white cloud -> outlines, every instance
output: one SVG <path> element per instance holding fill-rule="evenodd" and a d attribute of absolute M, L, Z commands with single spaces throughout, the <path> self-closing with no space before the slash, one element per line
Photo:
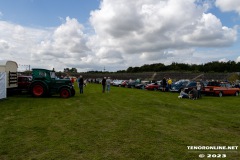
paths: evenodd
<path fill-rule="evenodd" d="M 202 18 L 198 21 L 194 29 L 183 35 L 183 39 L 187 44 L 191 44 L 196 47 L 202 46 L 205 47 L 213 47 L 228 46 L 232 44 L 233 42 L 237 40 L 237 30 L 235 29 L 228 28 L 224 26 L 222 26 L 221 21 L 214 16 L 214 15 L 210 13 L 206 14 L 203 13 L 203 14 Z"/>
<path fill-rule="evenodd" d="M 82 24 L 81 24 L 74 18 L 67 17 L 65 20 L 61 18 L 62 24 L 55 28 L 30 28 L 3 21 L 0 21 L 0 29 L 5 31 L 0 33 L 0 50 L 2 59 L 11 59 L 23 64 L 29 64 L 33 67 L 51 68 L 53 67 L 57 70 L 62 70 L 67 67 L 69 68 L 74 67 L 80 71 L 93 70 L 103 70 L 104 66 L 108 70 L 112 71 L 114 70 L 125 69 L 130 66 L 137 66 L 152 63 L 162 63 L 169 64 L 173 62 L 192 63 L 200 63 L 209 59 L 205 58 L 197 53 L 196 48 L 201 47 L 220 47 L 229 46 L 235 42 L 237 38 L 237 28 L 230 28 L 223 26 L 220 20 L 214 15 L 210 13 L 206 14 L 205 11 L 210 7 L 208 3 L 198 3 L 194 0 L 141 0 L 137 1 L 121 0 L 102 0 L 99 9 L 91 12 L 89 20 L 94 32 L 88 33 Z M 216 58 L 217 54 L 210 56 Z"/>
<path fill-rule="evenodd" d="M 37 55 L 50 55 L 61 58 L 80 58 L 84 57 L 89 50 L 85 44 L 86 44 L 87 38 L 85 34 L 83 32 L 84 27 L 80 24 L 78 22 L 76 19 L 70 19 L 68 16 L 66 19 L 66 23 L 63 24 L 54 30 L 50 38 L 43 40 L 38 46 L 38 50 Z M 33 53 L 33 58 L 35 55 L 35 53 Z"/>
<path fill-rule="evenodd" d="M 226 62 L 230 61 L 226 58 L 223 58 L 218 61 L 220 62 Z"/>
<path fill-rule="evenodd" d="M 236 12 L 240 15 L 240 1 L 238 0 L 216 0 L 215 5 L 220 8 L 223 12 L 235 11 Z"/>
<path fill-rule="evenodd" d="M 145 0 L 134 2 L 126 0 L 103 0 L 99 9 L 91 13 L 90 21 L 95 30 L 96 35 L 92 40 L 94 39 L 94 44 L 100 44 L 97 46 L 95 45 L 95 50 L 98 54 L 103 47 L 106 52 L 113 51 L 113 47 L 124 57 L 134 56 L 136 61 L 137 55 L 140 55 L 140 59 L 151 60 L 159 60 L 169 58 L 176 56 L 168 53 L 167 50 L 181 50 L 196 47 L 218 47 L 229 46 L 237 40 L 237 30 L 223 26 L 220 20 L 212 14 L 204 14 L 208 7 L 206 4 L 198 3 L 198 4 L 193 0 Z"/>
<path fill-rule="evenodd" d="M 240 62 L 240 56 L 238 57 L 237 57 L 236 61 L 237 63 Z"/>
<path fill-rule="evenodd" d="M 8 49 L 9 47 L 9 45 L 7 41 L 3 40 L 0 39 L 0 50 Z"/>
<path fill-rule="evenodd" d="M 17 61 L 21 61 L 21 60 L 26 62 L 30 61 L 30 56 L 33 50 L 35 53 L 35 47 L 39 40 L 40 38 L 45 36 L 47 32 L 43 30 L 30 28 L 24 27 L 21 26 L 16 24 L 10 23 L 4 21 L 0 21 L 0 30 L 4 31 L 5 32 L 0 32 L 1 42 L 0 46 L 1 58 L 4 59 L 11 59 Z"/>

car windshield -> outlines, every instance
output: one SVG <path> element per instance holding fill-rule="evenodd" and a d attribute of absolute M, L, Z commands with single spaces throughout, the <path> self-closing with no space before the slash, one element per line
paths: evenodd
<path fill-rule="evenodd" d="M 188 83 L 187 87 L 189 87 L 196 86 L 196 82 L 192 82 Z"/>
<path fill-rule="evenodd" d="M 208 82 L 207 86 L 220 86 L 220 83 L 218 82 L 212 81 L 214 82 Z"/>
<path fill-rule="evenodd" d="M 174 83 L 176 85 L 178 85 L 182 83 L 182 81 L 179 81 Z"/>
<path fill-rule="evenodd" d="M 190 81 L 184 80 L 180 80 L 174 83 L 176 85 L 185 84 L 189 82 Z"/>
<path fill-rule="evenodd" d="M 226 87 L 231 88 L 232 86 L 228 83 L 227 82 Z"/>

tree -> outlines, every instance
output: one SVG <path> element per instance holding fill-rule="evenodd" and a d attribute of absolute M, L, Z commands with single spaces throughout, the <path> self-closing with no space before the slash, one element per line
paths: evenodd
<path fill-rule="evenodd" d="M 66 68 L 64 68 L 64 73 L 77 73 L 77 69 L 75 68 L 70 68 L 72 69 Z"/>

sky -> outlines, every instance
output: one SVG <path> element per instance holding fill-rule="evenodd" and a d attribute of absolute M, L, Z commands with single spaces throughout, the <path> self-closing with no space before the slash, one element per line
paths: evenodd
<path fill-rule="evenodd" d="M 62 72 L 64 68 L 77 68 L 78 72 L 95 71 L 112 71 L 125 70 L 129 67 L 141 66 L 145 64 L 161 63 L 168 65 L 174 62 L 192 64 L 202 64 L 214 61 L 223 61 L 221 62 L 233 61 L 240 62 L 240 0 L 0 0 L 0 60 L 9 60 L 16 61 L 19 66 L 18 71 L 27 70 L 29 65 L 34 68 L 54 69 Z"/>

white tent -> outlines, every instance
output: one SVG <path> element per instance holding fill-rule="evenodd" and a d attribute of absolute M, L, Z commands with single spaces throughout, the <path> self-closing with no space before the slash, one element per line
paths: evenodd
<path fill-rule="evenodd" d="M 6 85 L 6 72 L 0 72 L 0 99 L 3 99 L 7 97 L 6 88 L 7 88 Z"/>

